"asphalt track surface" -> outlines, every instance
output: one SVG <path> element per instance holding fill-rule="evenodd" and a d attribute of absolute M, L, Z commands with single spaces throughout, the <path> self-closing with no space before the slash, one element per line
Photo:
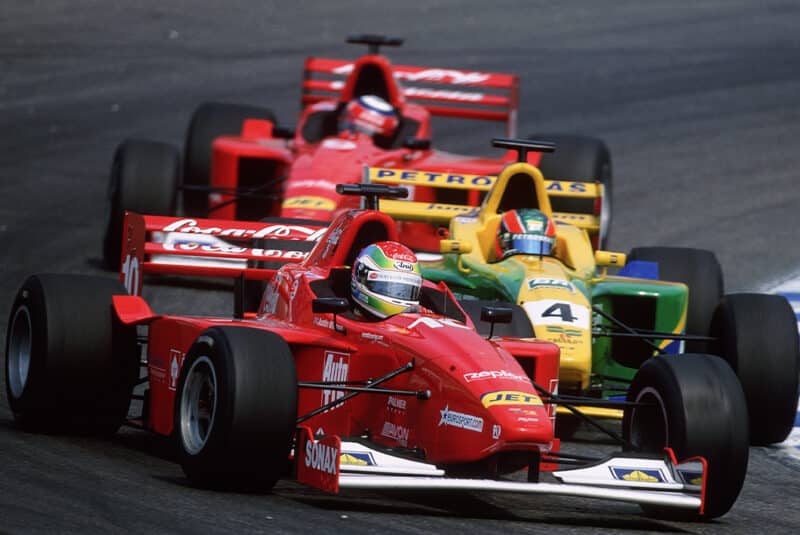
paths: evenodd
<path fill-rule="evenodd" d="M 721 260 L 729 291 L 759 289 L 800 271 L 800 189 L 797 184 L 800 155 L 800 7 L 795 1 L 592 2 L 429 1 L 400 6 L 383 2 L 155 1 L 80 0 L 37 2 L 1 1 L 0 12 L 0 316 L 6 317 L 18 285 L 28 274 L 41 271 L 101 273 L 98 265 L 107 172 L 115 145 L 124 137 L 139 136 L 180 143 L 192 110 L 204 100 L 256 103 L 273 108 L 283 122 L 292 125 L 298 111 L 301 62 L 308 55 L 350 58 L 362 51 L 343 42 L 347 33 L 372 32 L 406 37 L 406 46 L 389 52 L 400 63 L 519 73 L 521 80 L 520 132 L 580 132 L 604 137 L 613 152 L 615 181 L 614 218 L 611 246 L 624 251 L 635 245 L 682 245 L 714 249 Z M 714 522 L 696 525 L 645 518 L 635 506 L 556 498 L 466 494 L 445 496 L 423 493 L 350 493 L 334 498 L 288 483 L 280 483 L 272 495 L 218 493 L 190 487 L 164 443 L 142 432 L 126 429 L 110 440 L 26 434 L 15 428 L 4 396 L 0 400 L 0 532 L 164 533 L 291 532 L 392 532 L 637 533 L 648 532 L 731 533 L 796 533 L 800 527 L 800 466 L 776 448 L 753 448 L 743 493 L 729 514 Z M 222 291 L 176 293 L 158 286 L 147 294 L 157 312 L 229 312 L 232 299 Z M 435 126 L 438 145 L 454 151 L 492 154 L 488 137 L 502 132 L 489 126 L 443 122 Z M 566 447 L 590 452 L 596 446 L 579 442 Z"/>

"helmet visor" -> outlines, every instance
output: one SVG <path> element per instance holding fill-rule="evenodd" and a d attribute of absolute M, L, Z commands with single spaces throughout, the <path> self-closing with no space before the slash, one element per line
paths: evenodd
<path fill-rule="evenodd" d="M 508 248 L 503 257 L 518 254 L 550 255 L 553 248 L 554 238 L 540 235 L 524 234 L 517 234 L 515 233 L 510 235 L 508 242 Z"/>
<path fill-rule="evenodd" d="M 395 299 L 407 301 L 417 301 L 419 297 L 420 289 L 419 281 L 415 284 L 408 282 L 381 280 L 368 280 L 366 284 L 368 290 L 373 293 Z"/>

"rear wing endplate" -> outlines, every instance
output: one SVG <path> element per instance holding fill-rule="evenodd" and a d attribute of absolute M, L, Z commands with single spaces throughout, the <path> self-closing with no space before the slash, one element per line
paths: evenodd
<path fill-rule="evenodd" d="M 131 295 L 141 295 L 143 276 L 147 274 L 158 274 L 203 277 L 242 278 L 253 280 L 269 280 L 280 266 L 290 262 L 301 262 L 328 228 L 325 224 L 298 224 L 275 222 L 254 222 L 155 216 L 126 212 L 124 221 L 120 279 Z"/>
<path fill-rule="evenodd" d="M 391 66 L 394 77 L 403 85 L 401 89 L 405 98 L 425 107 L 431 114 L 437 116 L 506 122 L 506 135 L 515 138 L 519 95 L 518 76 L 510 74 L 398 65 Z M 345 85 L 345 79 L 353 71 L 355 62 L 347 60 L 310 57 L 305 60 L 301 102 L 304 106 L 324 100 L 337 99 Z"/>

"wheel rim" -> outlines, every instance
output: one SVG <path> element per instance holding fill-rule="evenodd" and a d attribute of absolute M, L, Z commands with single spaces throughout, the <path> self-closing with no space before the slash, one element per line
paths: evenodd
<path fill-rule="evenodd" d="M 658 391 L 651 387 L 646 387 L 640 391 L 634 401 L 645 405 L 634 407 L 631 411 L 629 434 L 631 444 L 635 450 L 645 452 L 660 452 L 669 445 L 670 433 L 664 402 Z"/>
<path fill-rule="evenodd" d="M 7 378 L 11 395 L 16 399 L 20 398 L 27 384 L 31 361 L 32 337 L 32 329 L 30 313 L 27 307 L 23 305 L 18 308 L 13 318 L 8 345 L 7 368 Z"/>
<path fill-rule="evenodd" d="M 200 452 L 205 446 L 213 428 L 217 396 L 217 380 L 214 366 L 208 357 L 202 356 L 193 362 L 186 376 L 180 406 L 180 427 L 183 447 L 189 454 L 194 455 Z"/>

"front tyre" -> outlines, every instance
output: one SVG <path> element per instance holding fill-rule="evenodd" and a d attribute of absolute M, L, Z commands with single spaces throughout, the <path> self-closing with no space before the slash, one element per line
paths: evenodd
<path fill-rule="evenodd" d="M 181 369 L 175 407 L 175 428 L 181 464 L 185 473 L 194 483 L 205 487 L 265 491 L 271 489 L 287 467 L 290 444 L 295 427 L 297 398 L 297 383 L 293 357 L 287 343 L 276 334 L 258 329 L 226 326 L 209 328 L 197 340 L 188 353 Z"/>
<path fill-rule="evenodd" d="M 795 314 L 787 300 L 783 296 L 760 294 L 732 294 L 724 297 L 715 311 L 711 324 L 711 334 L 716 340 L 711 349 L 712 353 L 722 356 L 736 372 L 746 396 L 750 419 L 750 435 L 752 445 L 767 445 L 784 441 L 792 430 L 796 417 L 800 371 L 800 345 Z"/>
<path fill-rule="evenodd" d="M 623 435 L 634 451 L 661 453 L 665 447 L 671 447 L 679 461 L 697 456 L 704 457 L 707 461 L 705 512 L 701 515 L 667 507 L 642 506 L 645 513 L 672 519 L 711 519 L 725 514 L 735 502 L 743 485 L 748 463 L 749 445 L 747 407 L 739 381 L 730 366 L 719 357 L 700 354 L 663 355 L 649 359 L 636 372 L 626 399 L 643 405 L 625 411 L 623 422 Z"/>

